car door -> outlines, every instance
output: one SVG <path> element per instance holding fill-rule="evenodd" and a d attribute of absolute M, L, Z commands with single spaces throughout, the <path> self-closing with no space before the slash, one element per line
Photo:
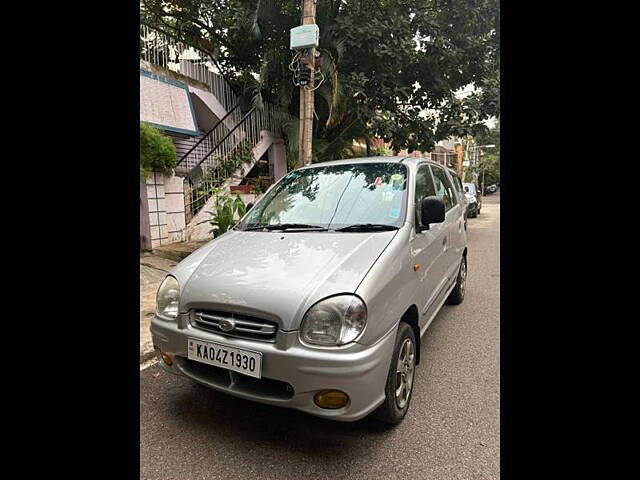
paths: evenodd
<path fill-rule="evenodd" d="M 464 228 L 464 218 L 462 209 L 463 207 L 458 199 L 451 180 L 444 169 L 436 165 L 431 165 L 436 192 L 436 195 L 442 198 L 445 205 L 445 220 L 444 224 L 447 236 L 447 248 L 444 256 L 446 260 L 445 275 L 449 281 L 454 280 L 457 273 L 464 246 L 466 243 L 466 234 Z"/>
<path fill-rule="evenodd" d="M 420 312 L 419 324 L 421 329 L 425 328 L 436 306 L 434 302 L 438 297 L 444 283 L 446 274 L 446 262 L 445 258 L 447 239 L 447 226 L 443 223 L 438 224 L 430 224 L 428 230 L 416 231 L 411 241 L 410 247 L 414 265 L 419 265 L 417 272 L 419 279 L 418 293 Z M 417 167 L 414 199 L 416 216 L 416 227 L 420 226 L 420 208 L 422 199 L 427 196 L 432 196 L 436 194 L 435 186 L 429 165 L 425 163 Z"/>

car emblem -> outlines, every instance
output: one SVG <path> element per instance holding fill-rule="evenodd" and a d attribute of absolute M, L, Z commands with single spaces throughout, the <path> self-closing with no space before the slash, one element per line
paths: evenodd
<path fill-rule="evenodd" d="M 219 328 L 223 331 L 227 332 L 232 331 L 235 327 L 235 322 L 232 320 L 228 319 L 224 319 L 219 321 Z"/>

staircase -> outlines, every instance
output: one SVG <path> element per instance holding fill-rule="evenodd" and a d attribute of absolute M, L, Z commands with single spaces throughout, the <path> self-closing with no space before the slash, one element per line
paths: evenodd
<path fill-rule="evenodd" d="M 201 136 L 192 147 L 179 158 L 175 170 L 175 175 L 185 177 L 186 186 L 185 199 L 187 223 L 201 210 L 211 196 L 213 187 L 227 187 L 238 184 L 274 141 L 279 141 L 273 106 L 267 104 L 261 111 L 254 107 L 242 112 L 241 101 L 205 52 L 188 45 L 176 38 L 142 23 L 140 27 L 140 56 L 143 60 L 193 79 L 208 86 L 208 92 L 190 86 L 190 93 L 197 95 L 216 115 L 219 119 L 215 125 Z"/>

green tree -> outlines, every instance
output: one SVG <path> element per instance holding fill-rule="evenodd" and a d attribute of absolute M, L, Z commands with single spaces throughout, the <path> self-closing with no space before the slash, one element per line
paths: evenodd
<path fill-rule="evenodd" d="M 479 163 L 479 181 L 482 182 L 483 174 L 484 172 L 484 186 L 500 183 L 500 157 L 495 154 L 488 154 L 481 157 Z"/>
<path fill-rule="evenodd" d="M 475 139 L 478 145 L 487 145 L 492 144 L 496 146 L 486 151 L 499 156 L 500 154 L 500 125 L 499 120 L 493 128 L 488 128 L 480 130 Z"/>
<path fill-rule="evenodd" d="M 140 177 L 144 182 L 154 170 L 167 174 L 171 174 L 172 170 L 176 165 L 176 150 L 174 145 L 170 138 L 162 133 L 160 130 L 145 123 L 140 122 Z"/>
<path fill-rule="evenodd" d="M 485 120 L 499 113 L 499 0 L 362 0 L 358 1 L 318 0 L 316 24 L 320 27 L 320 78 L 325 78 L 315 94 L 314 156 L 316 160 L 350 156 L 354 139 L 367 141 L 377 136 L 390 143 L 394 150 L 404 149 L 430 151 L 437 141 L 454 136 L 473 135 L 483 128 Z M 142 0 L 141 15 L 144 21 L 175 35 L 208 52 L 231 83 L 258 108 L 266 102 L 274 104 L 279 111 L 299 116 L 299 96 L 288 67 L 294 54 L 289 49 L 289 30 L 300 23 L 300 3 L 287 0 Z M 290 156 L 297 157 L 297 122 L 284 124 Z M 461 100 L 454 94 L 471 83 L 478 89 L 475 93 Z"/>

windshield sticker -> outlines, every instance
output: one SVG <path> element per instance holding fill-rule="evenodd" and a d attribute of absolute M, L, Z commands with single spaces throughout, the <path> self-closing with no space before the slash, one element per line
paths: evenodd
<path fill-rule="evenodd" d="M 391 209 L 389 212 L 389 217 L 397 219 L 398 217 L 399 219 L 400 211 L 399 209 L 398 209 Z"/>
<path fill-rule="evenodd" d="M 391 188 L 393 192 L 402 191 L 404 188 L 404 176 L 401 174 L 395 174 L 391 175 Z"/>

